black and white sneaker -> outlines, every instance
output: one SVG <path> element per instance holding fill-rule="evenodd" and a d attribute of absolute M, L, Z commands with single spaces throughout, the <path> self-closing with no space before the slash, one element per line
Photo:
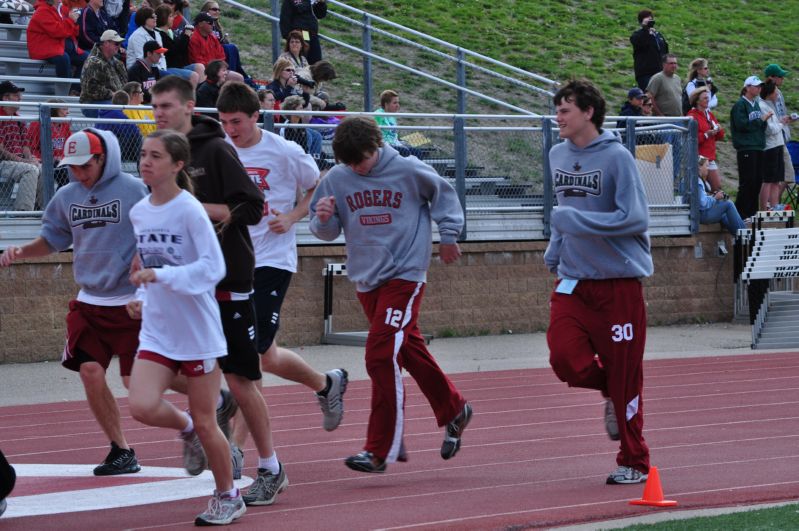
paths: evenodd
<path fill-rule="evenodd" d="M 623 466 L 618 466 L 608 477 L 605 484 L 636 484 L 645 482 L 648 478 L 648 474 L 639 471 L 631 467 Z"/>
<path fill-rule="evenodd" d="M 620 439 L 619 427 L 617 418 L 613 404 L 610 398 L 606 398 L 604 413 L 604 422 L 606 430 L 610 440 L 617 441 Z"/>
<path fill-rule="evenodd" d="M 444 438 L 441 449 L 441 457 L 446 460 L 455 456 L 459 450 L 461 445 L 461 438 L 463 432 L 469 423 L 472 416 L 472 406 L 467 402 L 460 413 L 450 422 L 446 426 Z"/>
<path fill-rule="evenodd" d="M 115 443 L 111 441 L 111 450 L 105 459 L 101 464 L 94 468 L 93 473 L 97 476 L 105 476 L 126 474 L 139 472 L 141 468 L 138 463 L 133 449 L 122 449 Z"/>
<path fill-rule="evenodd" d="M 329 382 L 329 386 L 325 394 L 315 393 L 323 414 L 323 428 L 327 431 L 333 431 L 338 427 L 343 417 L 344 408 L 343 403 L 343 397 L 347 387 L 348 381 L 348 374 L 346 370 L 342 369 L 334 369 L 326 373 Z"/>
<path fill-rule="evenodd" d="M 377 464 L 374 464 L 377 460 L 371 452 L 367 451 L 363 451 L 358 454 L 348 457 L 345 461 L 345 465 L 349 468 L 356 471 L 370 473 L 383 473 L 386 469 L 386 465 L 385 461 L 381 461 Z"/>

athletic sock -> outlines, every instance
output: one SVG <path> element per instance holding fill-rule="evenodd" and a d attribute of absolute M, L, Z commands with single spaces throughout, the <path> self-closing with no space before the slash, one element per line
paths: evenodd
<path fill-rule="evenodd" d="M 258 468 L 267 470 L 271 473 L 275 475 L 279 473 L 280 469 L 280 464 L 277 458 L 276 453 L 273 453 L 271 457 L 267 458 L 259 457 Z"/>
<path fill-rule="evenodd" d="M 332 385 L 332 380 L 329 375 L 325 375 L 326 377 L 326 385 L 324 389 L 320 391 L 319 390 L 316 394 L 320 396 L 326 396 L 328 393 Z"/>
<path fill-rule="evenodd" d="M 219 410 L 223 405 L 224 401 L 222 393 L 222 391 L 220 391 L 220 393 L 218 396 L 217 400 L 216 409 Z"/>
<path fill-rule="evenodd" d="M 233 499 L 237 498 L 239 495 L 239 489 L 234 486 L 231 490 L 222 493 L 223 496 Z"/>
<path fill-rule="evenodd" d="M 186 418 L 188 423 L 186 427 L 182 430 L 181 431 L 182 434 L 186 434 L 190 433 L 194 430 L 193 421 L 191 417 L 188 413 L 184 412 L 183 413 Z"/>

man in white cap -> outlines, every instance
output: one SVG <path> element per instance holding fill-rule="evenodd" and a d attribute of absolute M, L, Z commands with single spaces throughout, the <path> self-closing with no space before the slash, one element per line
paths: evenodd
<path fill-rule="evenodd" d="M 85 62 L 81 78 L 81 87 L 80 104 L 110 104 L 114 92 L 120 90 L 127 82 L 127 72 L 125 66 L 116 56 L 124 39 L 115 30 L 107 30 L 102 33 L 99 42 L 94 45 L 89 57 Z M 83 115 L 90 117 L 97 117 L 98 109 L 82 109 Z"/>
<path fill-rule="evenodd" d="M 40 169 L 39 163 L 32 155 L 26 132 L 25 125 L 19 121 L 0 121 L 0 174 L 7 182 L 0 184 L 0 189 L 8 187 L 18 183 L 17 192 L 12 208 L 17 211 L 35 211 L 37 193 L 41 196 Z M 17 86 L 11 81 L 6 80 L 0 83 L 0 101 L 7 102 L 17 102 L 21 100 L 21 96 L 25 89 Z M 16 116 L 20 106 L 12 105 L 0 106 L 0 116 Z"/>
<path fill-rule="evenodd" d="M 85 129 L 70 136 L 65 143 L 64 156 L 59 165 L 68 167 L 70 183 L 60 188 L 43 213 L 41 235 L 25 245 L 8 247 L 0 257 L 0 267 L 7 267 L 19 259 L 39 257 L 73 248 L 73 273 L 80 290 L 76 298 L 69 303 L 69 311 L 66 317 L 67 335 L 62 360 L 64 367 L 79 372 L 91 410 L 111 444 L 111 449 L 104 461 L 93 470 L 99 476 L 134 473 L 140 470 L 134 450 L 128 445 L 122 430 L 118 405 L 107 384 L 105 374 L 113 356 L 118 355 L 123 384 L 127 387 L 138 343 L 140 322 L 127 316 L 126 305 L 134 296 L 136 288 L 128 281 L 129 269 L 135 250 L 135 237 L 128 215 L 129 209 L 148 193 L 142 181 L 121 171 L 120 147 L 114 133 L 92 129 Z"/>
<path fill-rule="evenodd" d="M 739 176 L 738 191 L 735 203 L 741 218 L 745 219 L 751 217 L 758 211 L 760 190 L 762 183 L 762 157 L 765 146 L 765 135 L 766 123 L 772 112 L 763 113 L 758 102 L 758 98 L 763 82 L 756 76 L 751 76 L 745 79 L 742 95 L 732 108 L 730 114 L 730 132 L 733 138 L 733 145 L 737 153 L 737 160 Z"/>

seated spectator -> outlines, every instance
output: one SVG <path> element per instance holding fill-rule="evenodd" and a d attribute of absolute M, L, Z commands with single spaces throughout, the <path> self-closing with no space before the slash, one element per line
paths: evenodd
<path fill-rule="evenodd" d="M 68 183 L 68 178 L 66 168 L 57 168 L 58 164 L 64 157 L 63 153 L 65 141 L 71 134 L 70 124 L 67 122 L 51 122 L 51 141 L 53 152 L 54 174 L 56 189 Z M 27 132 L 27 142 L 30 147 L 32 155 L 41 163 L 42 158 L 41 149 L 41 123 L 38 121 L 33 121 L 28 125 Z M 50 107 L 50 114 L 51 118 L 66 118 L 69 114 L 69 107 Z M 64 104 L 63 100 L 57 98 L 47 99 L 47 103 Z"/>
<path fill-rule="evenodd" d="M 28 140 L 25 125 L 20 121 L 14 120 L 0 121 L 0 174 L 7 178 L 10 182 L 18 184 L 17 194 L 12 208 L 17 211 L 34 211 L 37 207 L 37 197 L 41 197 L 40 166 L 38 162 L 33 156 Z M 21 100 L 21 96 L 25 89 L 18 87 L 11 81 L 2 81 L 0 85 L 0 101 L 8 101 L 17 102 Z M 18 116 L 19 106 L 0 106 L 0 116 Z"/>
<path fill-rule="evenodd" d="M 642 116 L 653 116 L 653 104 L 649 96 L 645 95 L 643 100 L 641 110 L 642 108 Z"/>
<path fill-rule="evenodd" d="M 27 34 L 27 41 L 28 54 L 31 59 L 44 60 L 55 66 L 57 78 L 80 78 L 83 65 L 89 54 L 77 47 L 76 40 L 79 30 L 77 23 L 81 13 L 74 10 L 64 12 L 68 8 L 63 5 L 60 13 L 54 5 L 56 0 L 38 0 L 35 6 L 35 11 L 28 25 Z M 72 89 L 79 90 L 79 84 Z"/>
<path fill-rule="evenodd" d="M 144 93 L 141 83 L 133 81 L 125 84 L 122 89 L 129 95 L 129 105 L 134 106 L 139 106 L 143 105 Z M 135 109 L 123 109 L 123 113 L 131 120 L 147 120 L 154 121 L 154 115 L 152 109 L 147 108 Z M 152 123 L 145 124 L 139 123 L 136 124 L 140 131 L 143 138 L 146 138 L 148 135 L 156 130 L 156 125 Z"/>
<path fill-rule="evenodd" d="M 328 125 L 332 127 L 324 129 L 315 129 L 315 131 L 319 132 L 323 140 L 332 140 L 335 132 L 335 127 L 341 122 L 341 118 L 335 116 L 326 115 L 322 116 L 313 116 L 308 123 L 320 125 Z M 312 100 L 311 108 L 315 111 L 325 110 Z"/>
<path fill-rule="evenodd" d="M 627 100 L 621 108 L 620 112 L 620 116 L 642 116 L 643 112 L 642 107 L 645 96 L 644 91 L 636 87 L 629 90 L 627 96 Z M 622 129 L 626 128 L 626 120 L 619 120 L 616 127 Z"/>
<path fill-rule="evenodd" d="M 309 154 L 314 158 L 322 170 L 321 163 L 322 141 L 321 135 L 313 129 L 302 127 L 290 128 L 284 127 L 279 130 L 281 136 L 298 144 Z M 311 110 L 303 96 L 293 95 L 285 99 L 280 108 L 285 111 L 302 110 Z M 295 124 L 308 123 L 310 119 L 309 115 L 302 116 L 298 115 L 288 115 L 283 117 L 285 124 Z"/>
<path fill-rule="evenodd" d="M 123 44 L 123 47 L 127 49 L 128 45 L 128 41 L 130 37 L 140 25 L 136 21 L 135 15 L 137 11 L 135 8 L 130 14 L 127 26 L 127 30 Z M 139 9 L 146 7 L 152 8 L 154 10 L 158 8 L 161 4 L 161 0 L 143 0 L 139 6 Z"/>
<path fill-rule="evenodd" d="M 229 71 L 227 63 L 222 60 L 215 60 L 210 62 L 206 70 L 206 80 L 197 87 L 196 94 L 196 99 L 195 106 L 201 108 L 216 108 L 216 103 L 222 86 L 227 80 Z M 216 119 L 218 115 L 215 113 L 207 113 Z"/>
<path fill-rule="evenodd" d="M 104 0 L 103 7 L 111 20 L 113 26 L 123 38 L 127 35 L 127 31 L 130 15 L 130 0 Z"/>
<path fill-rule="evenodd" d="M 214 60 L 225 60 L 225 53 L 222 45 L 213 33 L 213 23 L 214 19 L 207 13 L 201 12 L 194 18 L 194 30 L 189 40 L 189 61 L 192 63 L 198 63 L 203 65 L 207 68 L 209 63 Z M 229 72 L 228 80 L 244 82 L 244 76 L 237 72 Z"/>
<path fill-rule="evenodd" d="M 79 46 L 85 50 L 91 50 L 100 40 L 101 35 L 108 30 L 118 30 L 103 6 L 103 0 L 89 0 L 88 4 L 82 11 L 78 23 L 79 27 L 78 42 Z"/>
<path fill-rule="evenodd" d="M 263 110 L 278 110 L 279 106 L 276 101 L 274 94 L 271 90 L 266 89 L 262 89 L 257 92 L 260 104 L 260 108 Z M 265 117 L 264 113 L 259 113 L 258 123 L 263 124 Z M 273 114 L 272 117 L 273 123 L 280 121 L 280 117 L 279 114 Z"/>
<path fill-rule="evenodd" d="M 136 124 L 130 123 L 97 123 L 97 129 L 111 131 L 118 139 L 121 151 L 121 156 L 123 161 L 137 161 L 141 150 L 142 140 L 142 136 L 140 131 Z M 129 122 L 128 116 L 120 109 L 101 109 L 97 118 L 106 119 L 114 119 Z M 130 103 L 128 94 L 125 91 L 121 90 L 114 93 L 111 104 L 116 105 L 127 105 Z"/>
<path fill-rule="evenodd" d="M 382 116 L 383 113 L 398 113 L 400 108 L 399 96 L 397 92 L 392 90 L 386 90 L 381 93 L 381 108 L 374 110 L 379 116 L 375 116 L 375 120 L 381 129 L 384 143 L 396 149 L 401 156 L 406 157 L 412 155 L 421 158 L 421 151 L 400 140 L 396 129 L 397 125 L 397 121 L 396 117 L 390 116 Z"/>
<path fill-rule="evenodd" d="M 746 227 L 736 208 L 734 203 L 728 199 L 726 194 L 720 190 L 712 192 L 705 179 L 708 171 L 707 158 L 699 156 L 699 177 L 698 181 L 699 191 L 699 199 L 700 223 L 705 224 L 721 223 L 727 231 L 734 236 L 737 234 L 737 230 L 742 229 Z"/>
<path fill-rule="evenodd" d="M 306 77 L 310 77 L 309 63 L 306 56 L 309 46 L 303 38 L 301 31 L 293 30 L 289 34 L 286 40 L 284 51 L 278 58 L 288 59 L 292 64 L 299 75 Z"/>
<path fill-rule="evenodd" d="M 161 72 L 157 67 L 167 49 L 160 46 L 157 41 L 152 40 L 145 43 L 143 49 L 144 56 L 136 60 L 127 72 L 128 81 L 138 82 L 143 90 L 143 101 L 148 104 L 151 98 L 149 90 L 161 77 Z"/>
<path fill-rule="evenodd" d="M 236 45 L 230 42 L 229 35 L 223 30 L 220 19 L 221 11 L 218 3 L 213 0 L 209 0 L 204 3 L 200 10 L 202 12 L 206 12 L 213 20 L 212 27 L 212 31 L 222 45 L 225 53 L 225 59 L 229 66 L 229 70 L 236 72 L 242 75 L 246 82 L 252 86 L 251 78 L 244 70 L 241 62 L 239 50 Z"/>
<path fill-rule="evenodd" d="M 181 34 L 177 35 L 171 28 L 172 21 L 176 15 L 169 4 L 163 4 L 155 9 L 156 17 L 156 31 L 160 34 L 163 47 L 167 49 L 165 56 L 167 69 L 176 68 L 183 68 L 192 70 L 196 72 L 198 76 L 198 84 L 205 80 L 205 65 L 197 63 L 193 64 L 189 64 L 188 53 L 189 41 L 194 29 L 193 26 L 187 25 Z"/>
<path fill-rule="evenodd" d="M 84 66 L 83 74 L 81 78 L 81 88 L 80 103 L 87 104 L 108 104 L 116 91 L 120 90 L 127 81 L 127 74 L 124 64 L 115 57 L 123 40 L 115 30 L 107 30 L 101 35 L 100 40 L 93 48 Z M 83 114 L 88 117 L 97 117 L 97 109 L 82 109 Z"/>
<path fill-rule="evenodd" d="M 181 35 L 184 31 L 187 25 L 191 25 L 186 17 L 189 17 L 188 12 L 188 1 L 184 5 L 184 0 L 163 0 L 163 3 L 171 6 L 174 14 L 175 15 L 173 19 L 171 28 L 173 31 L 176 37 Z M 186 10 L 184 13 L 184 6 L 185 5 Z"/>
<path fill-rule="evenodd" d="M 297 95 L 300 91 L 297 87 L 297 79 L 295 75 L 295 70 L 290 61 L 286 59 L 278 59 L 273 66 L 273 81 L 266 86 L 274 95 L 279 106 L 286 98 L 293 95 Z"/>
<path fill-rule="evenodd" d="M 156 29 L 157 22 L 155 12 L 152 8 L 146 7 L 142 7 L 136 13 L 135 17 L 136 21 L 139 26 L 129 38 L 126 59 L 126 64 L 127 68 L 131 68 L 136 61 L 144 57 L 144 44 L 150 41 L 156 41 L 159 49 L 164 47 L 161 41 L 161 35 Z M 190 81 L 193 86 L 197 86 L 199 77 L 194 71 L 189 69 L 175 68 L 169 69 L 163 55 L 166 51 L 166 48 L 159 56 L 159 61 L 156 66 L 161 71 L 161 75 L 176 75 Z"/>

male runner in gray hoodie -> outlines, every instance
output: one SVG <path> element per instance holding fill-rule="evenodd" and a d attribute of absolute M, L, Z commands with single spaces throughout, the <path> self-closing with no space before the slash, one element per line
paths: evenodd
<path fill-rule="evenodd" d="M 456 240 L 463 227 L 463 213 L 454 189 L 429 166 L 414 157 L 401 157 L 392 147 L 383 145 L 382 134 L 374 120 L 364 117 L 349 117 L 338 125 L 332 146 L 338 163 L 320 182 L 312 197 L 310 230 L 321 239 L 332 242 L 343 230 L 346 238 L 348 277 L 356 284 L 357 294 L 370 324 L 365 357 L 367 371 L 372 381 L 372 403 L 364 451 L 344 460 L 347 467 L 360 472 L 384 473 L 387 464 L 408 459 L 402 441 L 405 399 L 401 373 L 403 367 L 414 378 L 433 409 L 439 426 L 446 426 L 441 452 L 442 459 L 453 458 L 461 446 L 461 435 L 471 419 L 472 409 L 427 350 L 417 322 L 432 250 L 432 218 L 438 225 L 440 237 L 439 255 L 446 265 L 457 260 L 461 253 Z"/>
<path fill-rule="evenodd" d="M 552 295 L 550 324 L 547 334 L 551 365 L 558 378 L 572 386 L 600 390 L 606 399 L 605 422 L 610 439 L 621 441 L 617 461 L 618 466 L 607 479 L 608 484 L 640 483 L 648 479 L 649 451 L 643 437 L 642 363 L 645 345 L 646 315 L 641 279 L 654 273 L 648 233 L 648 205 L 634 159 L 613 133 L 601 129 L 605 113 L 605 102 L 599 90 L 589 82 L 581 80 L 568 83 L 554 97 L 560 137 L 566 141 L 551 148 L 549 158 L 558 204 L 551 217 L 551 238 L 544 257 L 546 265 L 559 279 Z"/>
<path fill-rule="evenodd" d="M 40 257 L 73 247 L 73 273 L 80 290 L 75 300 L 70 302 L 67 317 L 67 337 L 62 363 L 67 368 L 80 373 L 90 407 L 102 429 L 111 442 L 111 450 L 105 460 L 93 470 L 95 475 L 114 475 L 139 472 L 140 468 L 133 449 L 128 446 L 122 430 L 118 405 L 106 382 L 105 375 L 113 355 L 119 356 L 120 372 L 126 388 L 138 345 L 139 321 L 128 316 L 125 306 L 134 296 L 136 289 L 128 280 L 129 268 L 135 252 L 135 237 L 128 215 L 130 208 L 148 194 L 141 180 L 121 171 L 120 145 L 112 132 L 86 129 L 69 136 L 64 147 L 64 157 L 59 165 L 68 167 L 70 183 L 60 188 L 47 206 L 42 219 L 41 236 L 20 247 L 10 246 L 0 257 L 0 267 L 7 267 L 17 259 Z"/>

